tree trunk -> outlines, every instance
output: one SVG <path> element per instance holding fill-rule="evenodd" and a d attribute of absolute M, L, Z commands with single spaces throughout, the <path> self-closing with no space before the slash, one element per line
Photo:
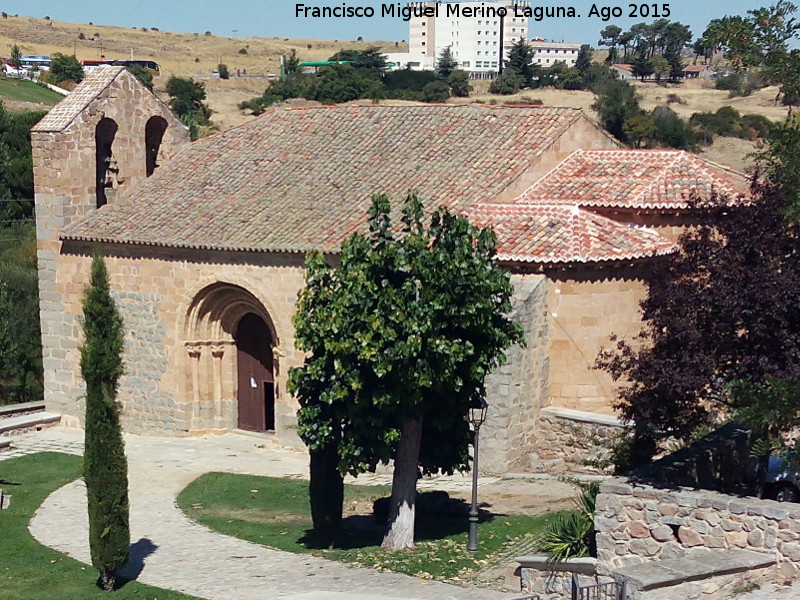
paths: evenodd
<path fill-rule="evenodd" d="M 322 448 L 310 451 L 310 476 L 309 489 L 312 518 L 314 529 L 323 544 L 332 549 L 342 519 L 343 505 L 343 478 L 338 469 L 339 456 L 336 443 L 332 443 Z"/>
<path fill-rule="evenodd" d="M 107 592 L 111 592 L 114 591 L 116 580 L 116 576 L 114 572 L 105 568 L 100 571 L 100 584 L 103 590 Z"/>
<path fill-rule="evenodd" d="M 763 499 L 766 491 L 766 478 L 768 470 L 769 460 L 769 455 L 758 457 L 756 480 L 757 487 L 756 494 L 758 498 Z"/>
<path fill-rule="evenodd" d="M 416 485 L 418 473 L 418 465 L 422 431 L 422 418 L 407 421 L 403 426 L 394 462 L 392 489 L 387 531 L 382 542 L 382 548 L 389 551 L 408 550 L 414 548 L 414 536 Z"/>

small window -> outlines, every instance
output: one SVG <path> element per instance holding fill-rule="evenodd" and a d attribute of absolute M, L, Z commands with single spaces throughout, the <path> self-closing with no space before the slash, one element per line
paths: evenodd
<path fill-rule="evenodd" d="M 423 40 L 421 43 L 422 46 L 425 46 L 426 44 L 425 40 L 424 42 Z"/>
<path fill-rule="evenodd" d="M 463 67 L 470 67 L 470 61 L 463 61 L 462 64 Z"/>
<path fill-rule="evenodd" d="M 424 36 L 426 35 L 426 33 L 424 30 L 421 35 Z"/>

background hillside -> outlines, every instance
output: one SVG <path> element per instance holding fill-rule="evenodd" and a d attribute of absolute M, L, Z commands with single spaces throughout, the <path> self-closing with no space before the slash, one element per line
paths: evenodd
<path fill-rule="evenodd" d="M 234 72 L 238 69 L 246 69 L 249 75 L 263 75 L 279 72 L 279 56 L 295 50 L 306 60 L 324 60 L 340 49 L 364 49 L 376 45 L 387 51 L 407 51 L 407 44 L 393 41 L 364 41 L 273 38 L 232 38 L 198 32 L 181 33 L 160 31 L 146 28 L 126 28 L 106 25 L 69 23 L 30 17 L 14 17 L 0 18 L 0 56 L 8 56 L 14 43 L 19 44 L 23 54 L 41 54 L 50 55 L 56 52 L 75 55 L 80 59 L 98 59 L 103 55 L 109 59 L 133 58 L 156 60 L 162 67 L 165 75 L 193 76 L 199 74 L 206 76 L 222 61 Z M 239 54 L 243 48 L 247 54 Z M 82 33 L 85 39 L 78 39 Z"/>
<path fill-rule="evenodd" d="M 268 85 L 267 73 L 279 73 L 279 56 L 296 51 L 301 60 L 325 60 L 340 49 L 362 49 L 377 45 L 388 52 L 407 51 L 407 43 L 391 41 L 368 41 L 271 38 L 231 38 L 199 32 L 183 33 L 92 24 L 69 23 L 30 17 L 15 17 L 0 18 L 0 56 L 9 56 L 12 45 L 19 44 L 23 54 L 75 53 L 79 59 L 98 58 L 102 55 L 109 59 L 131 57 L 156 60 L 162 67 L 162 76 L 155 80 L 155 92 L 165 99 L 164 87 L 169 75 L 190 76 L 204 80 L 214 123 L 223 130 L 254 118 L 236 108 L 239 102 L 261 94 Z M 714 89 L 714 80 L 690 80 L 680 84 L 662 85 L 634 82 L 646 110 L 665 104 L 669 94 L 677 94 L 683 103 L 671 103 L 669 107 L 685 118 L 702 111 L 714 111 L 723 106 L 732 106 L 743 114 L 756 113 L 777 121 L 786 117 L 786 108 L 774 103 L 776 88 L 766 88 L 746 97 L 730 98 L 727 91 Z M 495 96 L 488 93 L 488 81 L 473 82 L 475 89 L 470 98 L 451 98 L 449 102 L 473 102 L 498 103 L 540 100 L 547 105 L 582 108 L 591 118 L 597 118 L 591 108 L 594 98 L 592 92 L 549 89 L 530 90 L 511 96 Z M 747 155 L 755 149 L 755 143 L 746 140 L 720 137 L 701 153 L 710 159 L 743 170 L 751 164 Z M 53 94 L 38 100 L 44 104 L 25 102 L 0 90 L 9 109 L 28 110 L 55 103 L 58 99 Z M 210 75 L 220 62 L 227 64 L 232 75 L 230 80 L 211 79 Z M 291 102 L 309 104 L 303 100 Z"/>

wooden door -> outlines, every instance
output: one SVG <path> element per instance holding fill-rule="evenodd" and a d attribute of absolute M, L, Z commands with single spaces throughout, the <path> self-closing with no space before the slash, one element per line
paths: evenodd
<path fill-rule="evenodd" d="M 273 358 L 272 351 L 273 344 L 269 330 L 263 319 L 252 313 L 248 313 L 240 321 L 237 327 L 236 338 L 238 366 L 238 428 L 260 432 L 275 430 L 275 423 Z"/>

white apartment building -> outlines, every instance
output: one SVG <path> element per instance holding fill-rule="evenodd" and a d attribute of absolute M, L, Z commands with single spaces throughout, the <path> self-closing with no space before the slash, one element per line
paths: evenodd
<path fill-rule="evenodd" d="M 553 42 L 547 41 L 541 38 L 535 38 L 530 41 L 530 46 L 535 50 L 534 63 L 546 68 L 552 66 L 557 60 L 565 63 L 570 67 L 575 65 L 581 44 L 557 42 Z"/>
<path fill-rule="evenodd" d="M 411 2 L 406 6 L 414 8 L 421 14 L 427 7 L 429 15 L 423 16 L 413 15 L 409 21 L 409 52 L 388 54 L 387 60 L 396 64 L 396 68 L 429 69 L 434 67 L 437 59 L 445 48 L 449 47 L 460 68 L 478 77 L 492 77 L 499 72 L 511 46 L 521 38 L 527 39 L 528 29 L 528 18 L 521 15 L 522 10 L 516 11 L 514 7 L 530 7 L 530 2 L 526 0 L 486 0 L 482 2 Z"/>

